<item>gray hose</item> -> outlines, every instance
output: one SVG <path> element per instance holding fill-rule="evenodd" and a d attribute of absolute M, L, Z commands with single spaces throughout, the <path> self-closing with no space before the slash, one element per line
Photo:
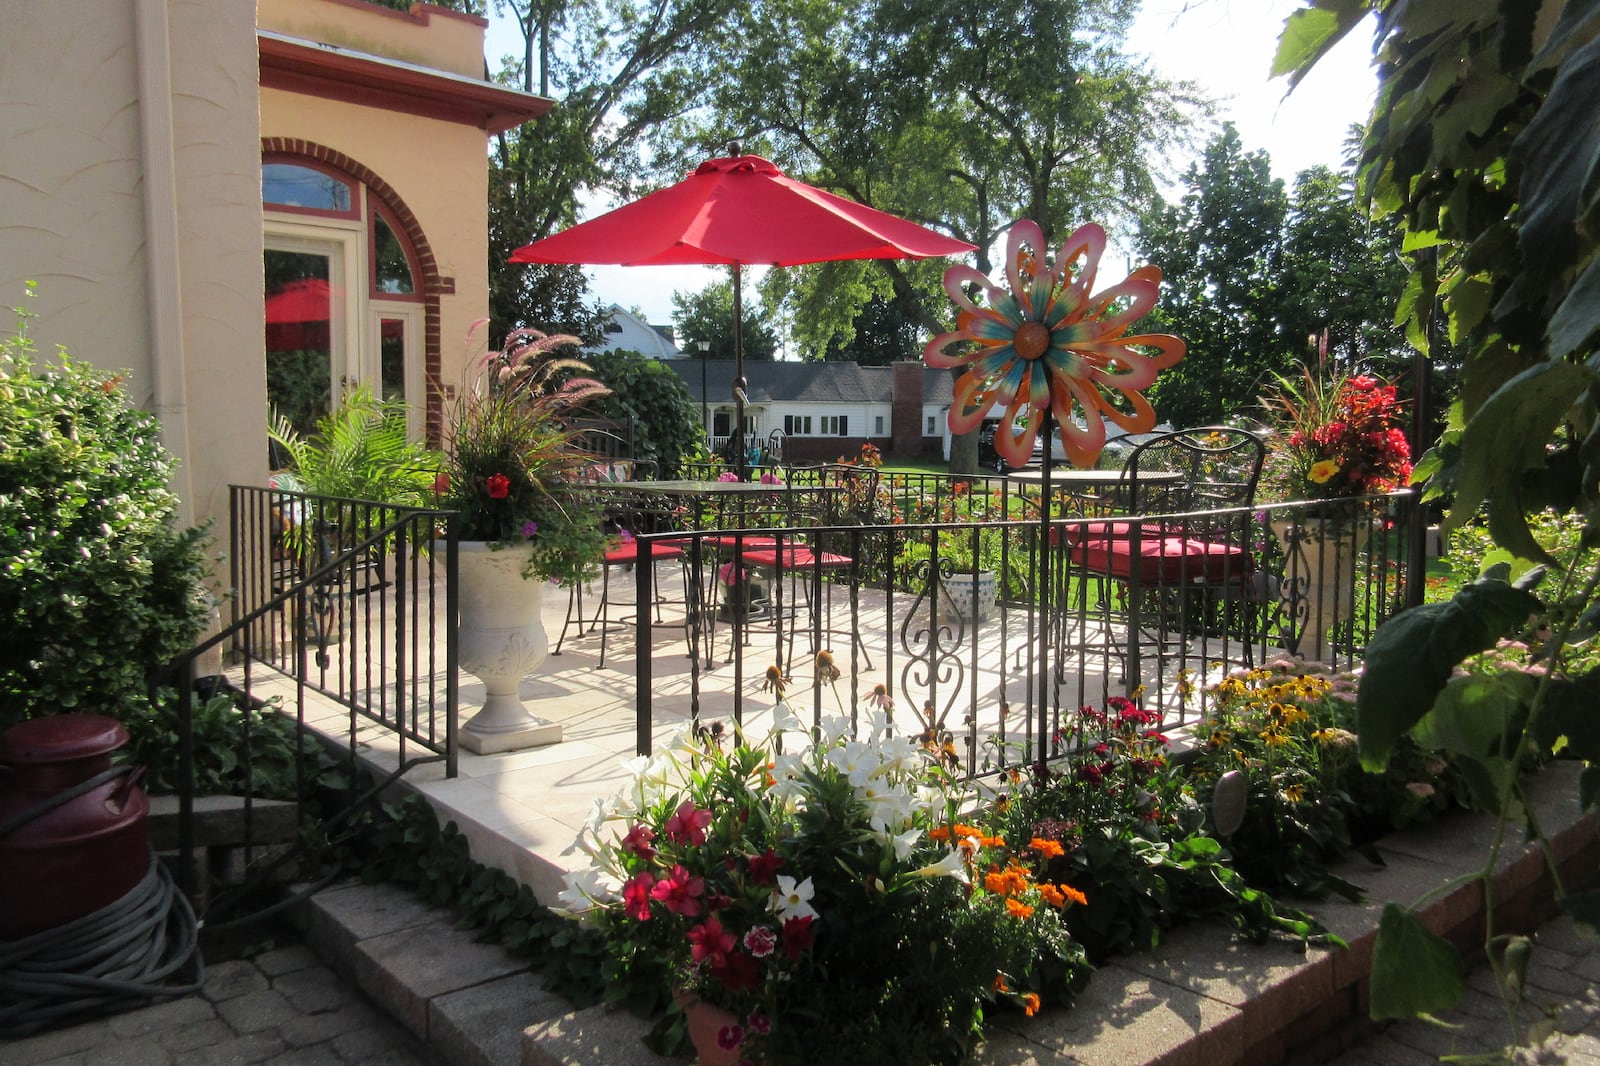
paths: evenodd
<path fill-rule="evenodd" d="M 205 967 L 198 951 L 198 923 L 190 905 L 152 850 L 144 878 L 122 898 L 93 913 L 17 941 L 0 941 L 0 1038 L 21 1037 L 62 1021 L 124 1011 L 158 998 L 183 996 L 200 991 Z M 192 963 L 193 977 L 185 984 L 164 983 Z"/>

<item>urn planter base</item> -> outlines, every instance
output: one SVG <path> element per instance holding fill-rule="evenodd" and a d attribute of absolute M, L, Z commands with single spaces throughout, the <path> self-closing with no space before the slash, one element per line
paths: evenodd
<path fill-rule="evenodd" d="M 480 678 L 486 694 L 480 711 L 458 731 L 459 746 L 477 754 L 490 754 L 555 743 L 562 739 L 562 727 L 533 715 L 523 704 L 519 692 L 522 679 L 543 664 L 549 649 L 540 614 L 547 582 L 522 579 L 523 554 L 512 550 L 496 551 L 479 542 L 461 542 L 458 551 L 460 589 L 459 668 Z"/>

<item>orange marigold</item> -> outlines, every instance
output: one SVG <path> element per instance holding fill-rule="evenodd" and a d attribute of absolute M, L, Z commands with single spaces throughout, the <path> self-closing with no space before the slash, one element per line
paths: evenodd
<path fill-rule="evenodd" d="M 1086 896 L 1080 891 L 1067 884 L 1060 884 L 1058 887 L 1066 898 L 1072 902 L 1081 905 L 1087 905 L 1088 902 Z"/>
<path fill-rule="evenodd" d="M 1062 844 L 1058 841 L 1035 837 L 1030 840 L 1029 848 L 1037 852 L 1044 858 L 1060 857 L 1065 853 Z"/>
<path fill-rule="evenodd" d="M 997 972 L 993 982 L 993 989 L 997 992 L 1004 993 L 1009 991 L 1006 976 L 1002 973 Z"/>
<path fill-rule="evenodd" d="M 1020 919 L 1026 919 L 1032 915 L 1034 908 L 1019 901 L 1013 898 L 1006 898 L 1005 903 L 1006 909 L 1011 916 Z"/>
<path fill-rule="evenodd" d="M 1059 909 L 1065 905 L 1066 897 L 1057 886 L 1042 881 L 1038 886 L 1041 897 L 1048 905 Z"/>
<path fill-rule="evenodd" d="M 1038 1011 L 1040 1007 L 1040 997 L 1035 993 L 1030 992 L 1023 995 L 1025 1015 L 1029 1017 L 1034 1016 Z"/>

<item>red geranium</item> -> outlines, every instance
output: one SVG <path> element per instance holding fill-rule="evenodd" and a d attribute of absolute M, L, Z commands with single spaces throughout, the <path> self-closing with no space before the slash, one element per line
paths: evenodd
<path fill-rule="evenodd" d="M 493 499 L 505 499 L 509 496 L 511 484 L 510 479 L 502 473 L 496 473 L 486 478 L 486 490 L 489 497 Z"/>

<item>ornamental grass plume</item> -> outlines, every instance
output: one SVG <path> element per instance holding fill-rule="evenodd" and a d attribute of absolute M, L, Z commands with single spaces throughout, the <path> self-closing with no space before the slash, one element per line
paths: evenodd
<path fill-rule="evenodd" d="M 478 377 L 461 395 L 449 413 L 444 451 L 434 489 L 438 505 L 459 512 L 461 539 L 486 541 L 500 548 L 527 551 L 524 578 L 549 578 L 565 585 L 589 577 L 603 556 L 607 541 L 595 495 L 581 483 L 589 457 L 576 445 L 579 434 L 569 423 L 581 404 L 605 391 L 599 383 L 579 375 L 587 369 L 581 362 L 559 355 L 562 349 L 579 343 L 576 337 L 545 335 L 535 330 L 517 330 L 508 336 L 505 348 L 487 352 L 478 363 Z"/>

